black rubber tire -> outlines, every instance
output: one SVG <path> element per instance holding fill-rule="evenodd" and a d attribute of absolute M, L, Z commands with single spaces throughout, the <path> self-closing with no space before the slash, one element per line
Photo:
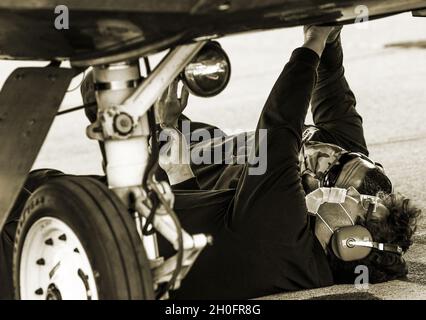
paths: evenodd
<path fill-rule="evenodd" d="M 35 222 L 44 217 L 56 217 L 68 225 L 78 237 L 86 252 L 95 275 L 99 299 L 113 300 L 154 299 L 153 285 L 149 262 L 132 218 L 123 204 L 107 187 L 95 179 L 84 177 L 63 176 L 51 180 L 36 190 L 28 200 L 26 204 L 18 225 L 15 240 L 13 266 L 13 277 L 15 297 L 20 300 L 20 282 L 19 275 L 21 251 L 28 231 Z"/>

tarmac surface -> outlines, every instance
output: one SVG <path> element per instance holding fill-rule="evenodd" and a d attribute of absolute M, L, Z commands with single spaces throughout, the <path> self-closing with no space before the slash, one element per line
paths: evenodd
<path fill-rule="evenodd" d="M 396 190 L 412 198 L 425 212 L 426 206 L 426 189 L 425 185 L 426 163 L 426 18 L 414 18 L 409 13 L 371 22 L 366 25 L 345 27 L 342 37 L 345 53 L 345 61 L 347 78 L 358 100 L 358 109 L 364 118 L 365 132 L 372 158 L 384 165 L 395 186 Z M 209 99 L 190 98 L 189 106 L 185 113 L 192 119 L 215 124 L 228 133 L 253 130 L 270 89 L 294 49 L 302 44 L 303 37 L 301 27 L 235 36 L 220 40 L 230 57 L 234 73 L 229 86 L 220 96 Z M 56 118 L 34 168 L 51 167 L 75 174 L 102 174 L 100 155 L 95 141 L 89 141 L 84 134 L 88 123 L 81 111 Z M 426 299 L 426 219 L 422 218 L 415 236 L 415 243 L 406 256 L 410 272 L 407 279 L 369 286 L 369 290 L 358 290 L 353 286 L 339 286 L 272 296 L 265 299 Z M 18 66 L 35 65 L 40 63 L 0 62 L 0 82 L 4 81 L 10 72 Z M 79 89 L 69 92 L 65 98 L 62 109 L 80 104 Z M 73 82 L 71 89 L 79 85 L 81 78 Z"/>

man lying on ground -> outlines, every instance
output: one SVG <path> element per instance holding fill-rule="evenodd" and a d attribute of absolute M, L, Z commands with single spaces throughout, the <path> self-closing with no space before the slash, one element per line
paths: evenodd
<path fill-rule="evenodd" d="M 177 146 L 186 143 L 184 138 L 177 129 L 167 128 L 171 138 L 169 143 L 170 153 L 162 155 L 161 164 L 173 186 L 175 194 L 175 208 L 184 229 L 191 233 L 208 233 L 213 235 L 216 243 L 204 250 L 183 282 L 181 288 L 172 294 L 172 298 L 251 298 L 280 292 L 328 286 L 341 280 L 356 277 L 354 265 L 368 266 L 371 282 L 383 281 L 405 276 L 408 270 L 402 255 L 409 248 L 419 212 L 407 199 L 399 195 L 384 194 L 375 201 L 375 205 L 354 189 L 317 189 L 322 192 L 332 194 L 337 190 L 340 200 L 323 197 L 320 205 L 315 205 L 317 191 L 305 198 L 299 167 L 299 157 L 302 144 L 303 125 L 313 93 L 317 90 L 317 70 L 321 75 L 320 58 L 337 43 L 326 45 L 333 28 L 310 27 L 305 29 L 305 44 L 300 48 L 296 49 L 273 88 L 265 105 L 256 130 L 256 136 L 262 130 L 268 130 L 263 139 L 256 139 L 252 152 L 266 149 L 266 171 L 262 174 L 250 174 L 251 164 L 246 162 L 237 179 L 235 187 L 222 190 L 199 190 L 189 161 L 174 161 L 180 156 Z M 347 262 L 337 249 L 332 246 L 334 237 L 341 230 L 354 224 L 365 227 L 371 234 L 376 248 L 363 259 Z M 38 171 L 31 174 L 25 188 L 30 194 L 39 185 L 62 174 L 54 171 Z M 160 241 L 160 252 L 167 256 L 172 253 L 172 248 L 164 241 Z M 10 219 L 19 217 L 19 204 Z M 261 144 L 266 144 L 267 148 L 263 149 Z M 348 236 L 359 237 L 355 234 Z"/>
<path fill-rule="evenodd" d="M 174 186 L 175 190 L 188 190 L 201 189 L 218 190 L 226 189 L 235 190 L 229 206 L 223 205 L 225 214 L 212 219 L 212 224 L 219 219 L 234 234 L 251 236 L 260 243 L 269 239 L 277 244 L 280 237 L 273 232 L 280 226 L 284 234 L 294 226 L 295 217 L 290 213 L 285 217 L 287 210 L 294 214 L 299 208 L 296 204 L 299 191 L 292 183 L 291 165 L 296 165 L 294 150 L 301 151 L 298 155 L 302 171 L 298 174 L 303 177 L 305 191 L 312 191 L 319 186 L 347 188 L 354 187 L 359 193 L 351 191 L 355 199 L 359 194 L 374 195 L 380 194 L 379 207 L 374 213 L 358 208 L 360 212 L 337 212 L 331 209 L 325 214 L 335 225 L 316 217 L 311 226 L 317 238 L 326 252 L 328 263 L 335 282 L 354 282 L 356 265 L 364 265 L 369 268 L 370 282 L 380 282 L 404 276 L 407 272 L 406 264 L 402 257 L 395 253 L 375 251 L 361 260 L 347 262 L 337 258 L 329 246 L 331 234 L 338 228 L 353 222 L 366 227 L 373 235 L 374 240 L 397 245 L 405 252 L 409 248 L 419 210 L 401 195 L 391 194 L 392 187 L 381 166 L 367 158 L 368 152 L 363 133 L 362 120 L 355 108 L 355 98 L 344 77 L 343 60 L 339 29 L 333 31 L 327 38 L 325 48 L 316 52 L 322 58 L 312 65 L 311 77 L 307 77 L 305 55 L 311 41 L 317 42 L 319 35 L 324 29 L 314 27 L 305 31 L 306 41 L 305 48 L 296 50 L 274 87 L 263 110 L 257 130 L 267 129 L 267 170 L 264 175 L 249 175 L 250 163 L 238 164 L 189 164 L 176 165 L 177 161 L 172 159 L 162 164 L 171 182 L 181 182 Z M 175 83 L 159 104 L 160 114 L 164 109 L 163 124 L 170 127 L 177 124 L 182 129 L 182 119 L 177 123 L 173 123 L 177 108 L 183 109 L 185 102 L 170 111 L 170 107 L 177 102 L 177 87 Z M 191 144 L 192 151 L 197 148 L 208 153 L 214 153 L 216 148 L 223 150 L 227 140 L 236 137 L 226 137 L 217 145 L 217 133 L 213 140 Z M 316 127 L 307 129 L 302 140 L 303 123 L 310 100 Z M 176 145 L 186 143 L 179 132 L 167 129 Z M 214 127 L 195 123 L 196 131 L 207 127 L 211 132 Z M 201 272 L 193 283 L 204 285 Z M 256 140 L 254 150 L 261 151 L 260 142 Z M 292 278 L 291 269 L 282 268 L 288 272 L 286 276 Z M 261 139 L 254 133 L 252 139 Z M 236 267 L 243 273 L 246 268 Z M 255 228 L 265 228 L 263 233 Z M 323 273 L 322 280 L 328 279 Z M 327 268 L 319 268 L 322 272 Z M 286 244 L 292 246 L 294 242 Z M 267 237 L 266 230 L 270 232 Z"/>

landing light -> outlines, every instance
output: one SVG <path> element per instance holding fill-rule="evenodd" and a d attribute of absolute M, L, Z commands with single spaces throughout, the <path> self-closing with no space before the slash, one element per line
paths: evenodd
<path fill-rule="evenodd" d="M 229 58 L 218 42 L 212 42 L 207 43 L 200 51 L 194 59 L 185 68 L 181 75 L 183 81 L 191 93 L 197 96 L 204 97 L 211 97 L 219 94 L 225 89 L 229 81 L 231 73 L 231 68 Z"/>

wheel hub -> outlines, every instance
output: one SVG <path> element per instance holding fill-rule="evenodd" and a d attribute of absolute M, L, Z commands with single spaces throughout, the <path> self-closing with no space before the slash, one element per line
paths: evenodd
<path fill-rule="evenodd" d="M 42 300 L 40 299 L 55 300 L 85 300 L 98 299 L 95 277 L 95 273 L 92 268 L 86 252 L 77 236 L 71 228 L 62 221 L 56 218 L 50 217 L 45 217 L 36 221 L 30 228 L 26 236 L 22 250 L 20 265 L 20 293 L 21 299 Z"/>

